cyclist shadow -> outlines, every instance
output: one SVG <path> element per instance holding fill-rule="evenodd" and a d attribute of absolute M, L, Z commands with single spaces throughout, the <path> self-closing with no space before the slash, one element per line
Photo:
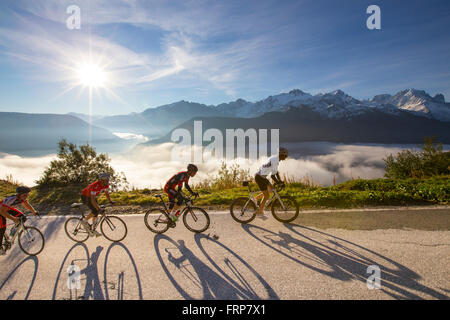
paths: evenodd
<path fill-rule="evenodd" d="M 218 273 L 200 259 L 188 248 L 183 240 L 176 241 L 165 235 L 157 235 L 154 239 L 154 245 L 157 256 L 163 268 L 169 279 L 184 299 L 194 300 L 195 299 L 205 300 L 220 299 L 232 300 L 241 299 L 261 299 L 255 293 L 239 284 L 224 273 L 218 266 L 213 264 L 220 273 Z M 196 235 L 196 241 L 203 253 L 207 256 L 208 260 L 212 261 L 203 248 L 200 243 L 200 239 L 207 238 L 203 235 Z M 270 298 L 277 299 L 277 296 L 264 281 L 264 285 L 270 292 Z M 165 247 L 163 251 L 167 253 L 167 263 L 161 254 L 161 247 Z M 160 244 L 166 240 L 166 245 Z M 258 275 L 260 280 L 262 278 Z M 252 268 L 251 270 L 256 273 Z"/>
<path fill-rule="evenodd" d="M 30 282 L 30 285 L 26 293 L 24 298 L 16 298 L 22 300 L 28 300 L 36 279 L 39 265 L 38 258 L 35 256 L 29 256 L 24 259 L 14 268 L 0 285 L 0 299 L 11 300 L 15 298 L 20 294 L 20 290 L 15 289 L 18 287 L 20 288 L 20 285 L 14 285 L 14 279 L 16 274 L 19 269 L 29 261 L 34 262 L 34 272 Z M 21 284 L 24 282 L 22 277 L 19 280 Z M 13 289 L 9 287 L 15 287 Z"/>
<path fill-rule="evenodd" d="M 438 299 L 447 299 L 446 296 L 417 282 L 421 278 L 418 274 L 406 267 L 380 254 L 362 246 L 316 229 L 290 224 L 283 224 L 292 233 L 280 232 L 276 233 L 258 226 L 250 225 L 243 225 L 243 229 L 253 237 L 268 247 L 303 266 L 327 276 L 344 281 L 356 280 L 362 282 L 365 287 L 369 275 L 366 269 L 373 264 L 379 266 L 381 271 L 381 291 L 397 299 L 423 299 L 410 290 L 420 291 Z M 297 229 L 302 229 L 302 233 Z"/>
<path fill-rule="evenodd" d="M 129 258 L 134 268 L 136 275 L 139 293 L 139 298 L 142 299 L 142 289 L 138 271 L 134 260 L 130 252 L 126 246 L 121 243 L 112 243 L 108 248 L 104 260 L 104 267 L 103 271 L 104 281 L 100 280 L 98 268 L 99 264 L 100 256 L 104 248 L 98 245 L 95 250 L 91 255 L 85 243 L 77 243 L 69 249 L 62 262 L 56 278 L 52 299 L 77 300 L 85 300 L 89 299 L 100 300 L 108 300 L 113 297 L 109 294 L 113 291 L 117 291 L 117 299 L 121 300 L 127 294 L 124 289 L 125 283 L 125 271 L 119 272 L 117 283 L 108 280 L 108 277 L 115 273 L 109 271 L 108 267 L 112 258 L 118 256 L 112 253 L 115 248 L 122 249 Z M 74 278 L 75 282 L 69 288 L 68 285 L 69 278 Z M 68 293 L 68 296 L 59 297 L 59 292 Z M 76 284 L 78 279 L 79 285 Z"/>
<path fill-rule="evenodd" d="M 62 262 L 55 283 L 52 298 L 53 300 L 57 299 L 57 293 L 59 288 L 62 292 L 69 292 L 69 296 L 66 298 L 60 298 L 58 299 L 71 300 L 82 300 L 92 298 L 96 300 L 104 300 L 105 298 L 103 294 L 99 277 L 97 264 L 100 254 L 104 247 L 98 246 L 95 251 L 90 255 L 87 246 L 84 244 L 77 243 L 69 249 Z M 80 282 L 85 279 L 85 285 L 84 290 L 79 286 L 75 284 L 69 288 L 68 286 L 69 272 L 68 271 L 71 265 L 73 270 L 79 270 L 79 275 L 75 274 L 75 278 L 79 277 Z M 87 259 L 80 258 L 80 254 L 75 252 L 76 249 L 83 249 Z M 69 256 L 73 253 L 74 257 L 67 266 L 66 264 L 69 260 Z M 64 272 L 65 277 L 61 284 L 59 284 L 59 280 Z M 80 268 L 79 264 L 83 264 L 84 268 Z M 84 279 L 80 278 L 84 275 Z"/>

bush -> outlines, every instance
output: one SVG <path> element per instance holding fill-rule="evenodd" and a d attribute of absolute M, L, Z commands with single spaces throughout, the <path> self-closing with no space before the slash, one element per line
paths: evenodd
<path fill-rule="evenodd" d="M 450 152 L 443 152 L 443 147 L 442 143 L 436 144 L 433 138 L 426 137 L 424 143 L 421 147 L 422 151 L 410 150 L 404 150 L 400 152 L 395 156 L 391 154 L 385 160 L 386 171 L 385 176 L 392 179 L 417 178 L 421 179 L 439 175 L 450 175 Z"/>
<path fill-rule="evenodd" d="M 53 160 L 45 171 L 40 179 L 36 181 L 39 188 L 63 186 L 85 186 L 98 179 L 99 172 L 108 172 L 111 176 L 110 185 L 113 190 L 124 187 L 128 185 L 125 175 L 122 173 L 116 173 L 114 169 L 109 165 L 110 159 L 105 153 L 97 154 L 94 148 L 88 144 L 77 147 L 75 144 L 69 143 L 63 138 L 59 143 L 58 160 Z"/>

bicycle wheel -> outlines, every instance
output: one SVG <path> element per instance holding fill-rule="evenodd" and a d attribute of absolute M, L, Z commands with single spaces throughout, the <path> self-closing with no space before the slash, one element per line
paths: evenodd
<path fill-rule="evenodd" d="M 19 246 L 23 252 L 29 255 L 33 256 L 37 255 L 43 250 L 45 242 L 44 237 L 38 229 L 34 227 L 24 227 L 24 229 L 19 232 L 18 239 Z"/>
<path fill-rule="evenodd" d="M 197 207 L 189 207 L 184 210 L 183 218 L 183 222 L 187 229 L 195 233 L 199 233 L 203 232 L 208 229 L 210 224 L 210 220 L 209 216 L 205 210 L 201 208 Z"/>
<path fill-rule="evenodd" d="M 100 225 L 101 233 L 109 240 L 115 242 L 120 242 L 126 237 L 127 233 L 127 227 L 124 221 L 120 218 L 116 216 L 105 216 Z"/>
<path fill-rule="evenodd" d="M 151 231 L 158 234 L 161 234 L 167 231 L 169 227 L 169 224 L 167 223 L 168 219 L 167 215 L 166 215 L 164 210 L 159 208 L 154 208 L 147 211 L 144 217 L 144 221 L 147 228 Z"/>
<path fill-rule="evenodd" d="M 86 229 L 81 225 L 82 218 L 80 218 L 72 217 L 67 220 L 65 224 L 65 231 L 68 237 L 74 241 L 78 243 L 81 243 L 86 241 L 89 237 L 88 231 L 84 230 Z"/>
<path fill-rule="evenodd" d="M 253 201 L 249 198 L 242 197 L 234 200 L 230 208 L 230 212 L 233 219 L 238 222 L 244 224 L 251 222 L 256 216 L 257 208 Z"/>
<path fill-rule="evenodd" d="M 299 214 L 299 207 L 294 198 L 287 196 L 280 196 L 282 203 L 280 202 L 278 198 L 275 198 L 271 208 L 272 214 L 276 220 L 284 223 L 288 223 L 296 219 Z"/>

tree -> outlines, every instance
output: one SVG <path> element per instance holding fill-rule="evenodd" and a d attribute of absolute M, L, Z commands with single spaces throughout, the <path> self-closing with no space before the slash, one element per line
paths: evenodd
<path fill-rule="evenodd" d="M 51 161 L 50 165 L 46 169 L 40 179 L 36 181 L 39 187 L 50 186 L 82 185 L 86 185 L 98 179 L 99 172 L 108 172 L 111 176 L 110 185 L 113 190 L 129 185 L 123 172 L 117 173 L 110 165 L 110 158 L 104 153 L 97 154 L 94 148 L 88 144 L 78 147 L 74 144 L 70 143 L 63 139 L 58 142 L 58 159 Z"/>
<path fill-rule="evenodd" d="M 438 175 L 450 175 L 450 152 L 444 152 L 442 143 L 435 143 L 435 138 L 426 137 L 424 143 L 421 147 L 421 150 L 404 150 L 395 155 L 390 155 L 384 160 L 385 162 L 386 171 L 385 176 L 392 179 L 413 178 L 425 178 Z"/>

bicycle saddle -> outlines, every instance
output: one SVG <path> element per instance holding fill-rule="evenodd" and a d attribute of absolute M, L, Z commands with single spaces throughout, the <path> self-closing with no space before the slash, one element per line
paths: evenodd
<path fill-rule="evenodd" d="M 160 194 L 156 194 L 153 196 L 160 198 L 162 198 L 162 195 Z"/>

